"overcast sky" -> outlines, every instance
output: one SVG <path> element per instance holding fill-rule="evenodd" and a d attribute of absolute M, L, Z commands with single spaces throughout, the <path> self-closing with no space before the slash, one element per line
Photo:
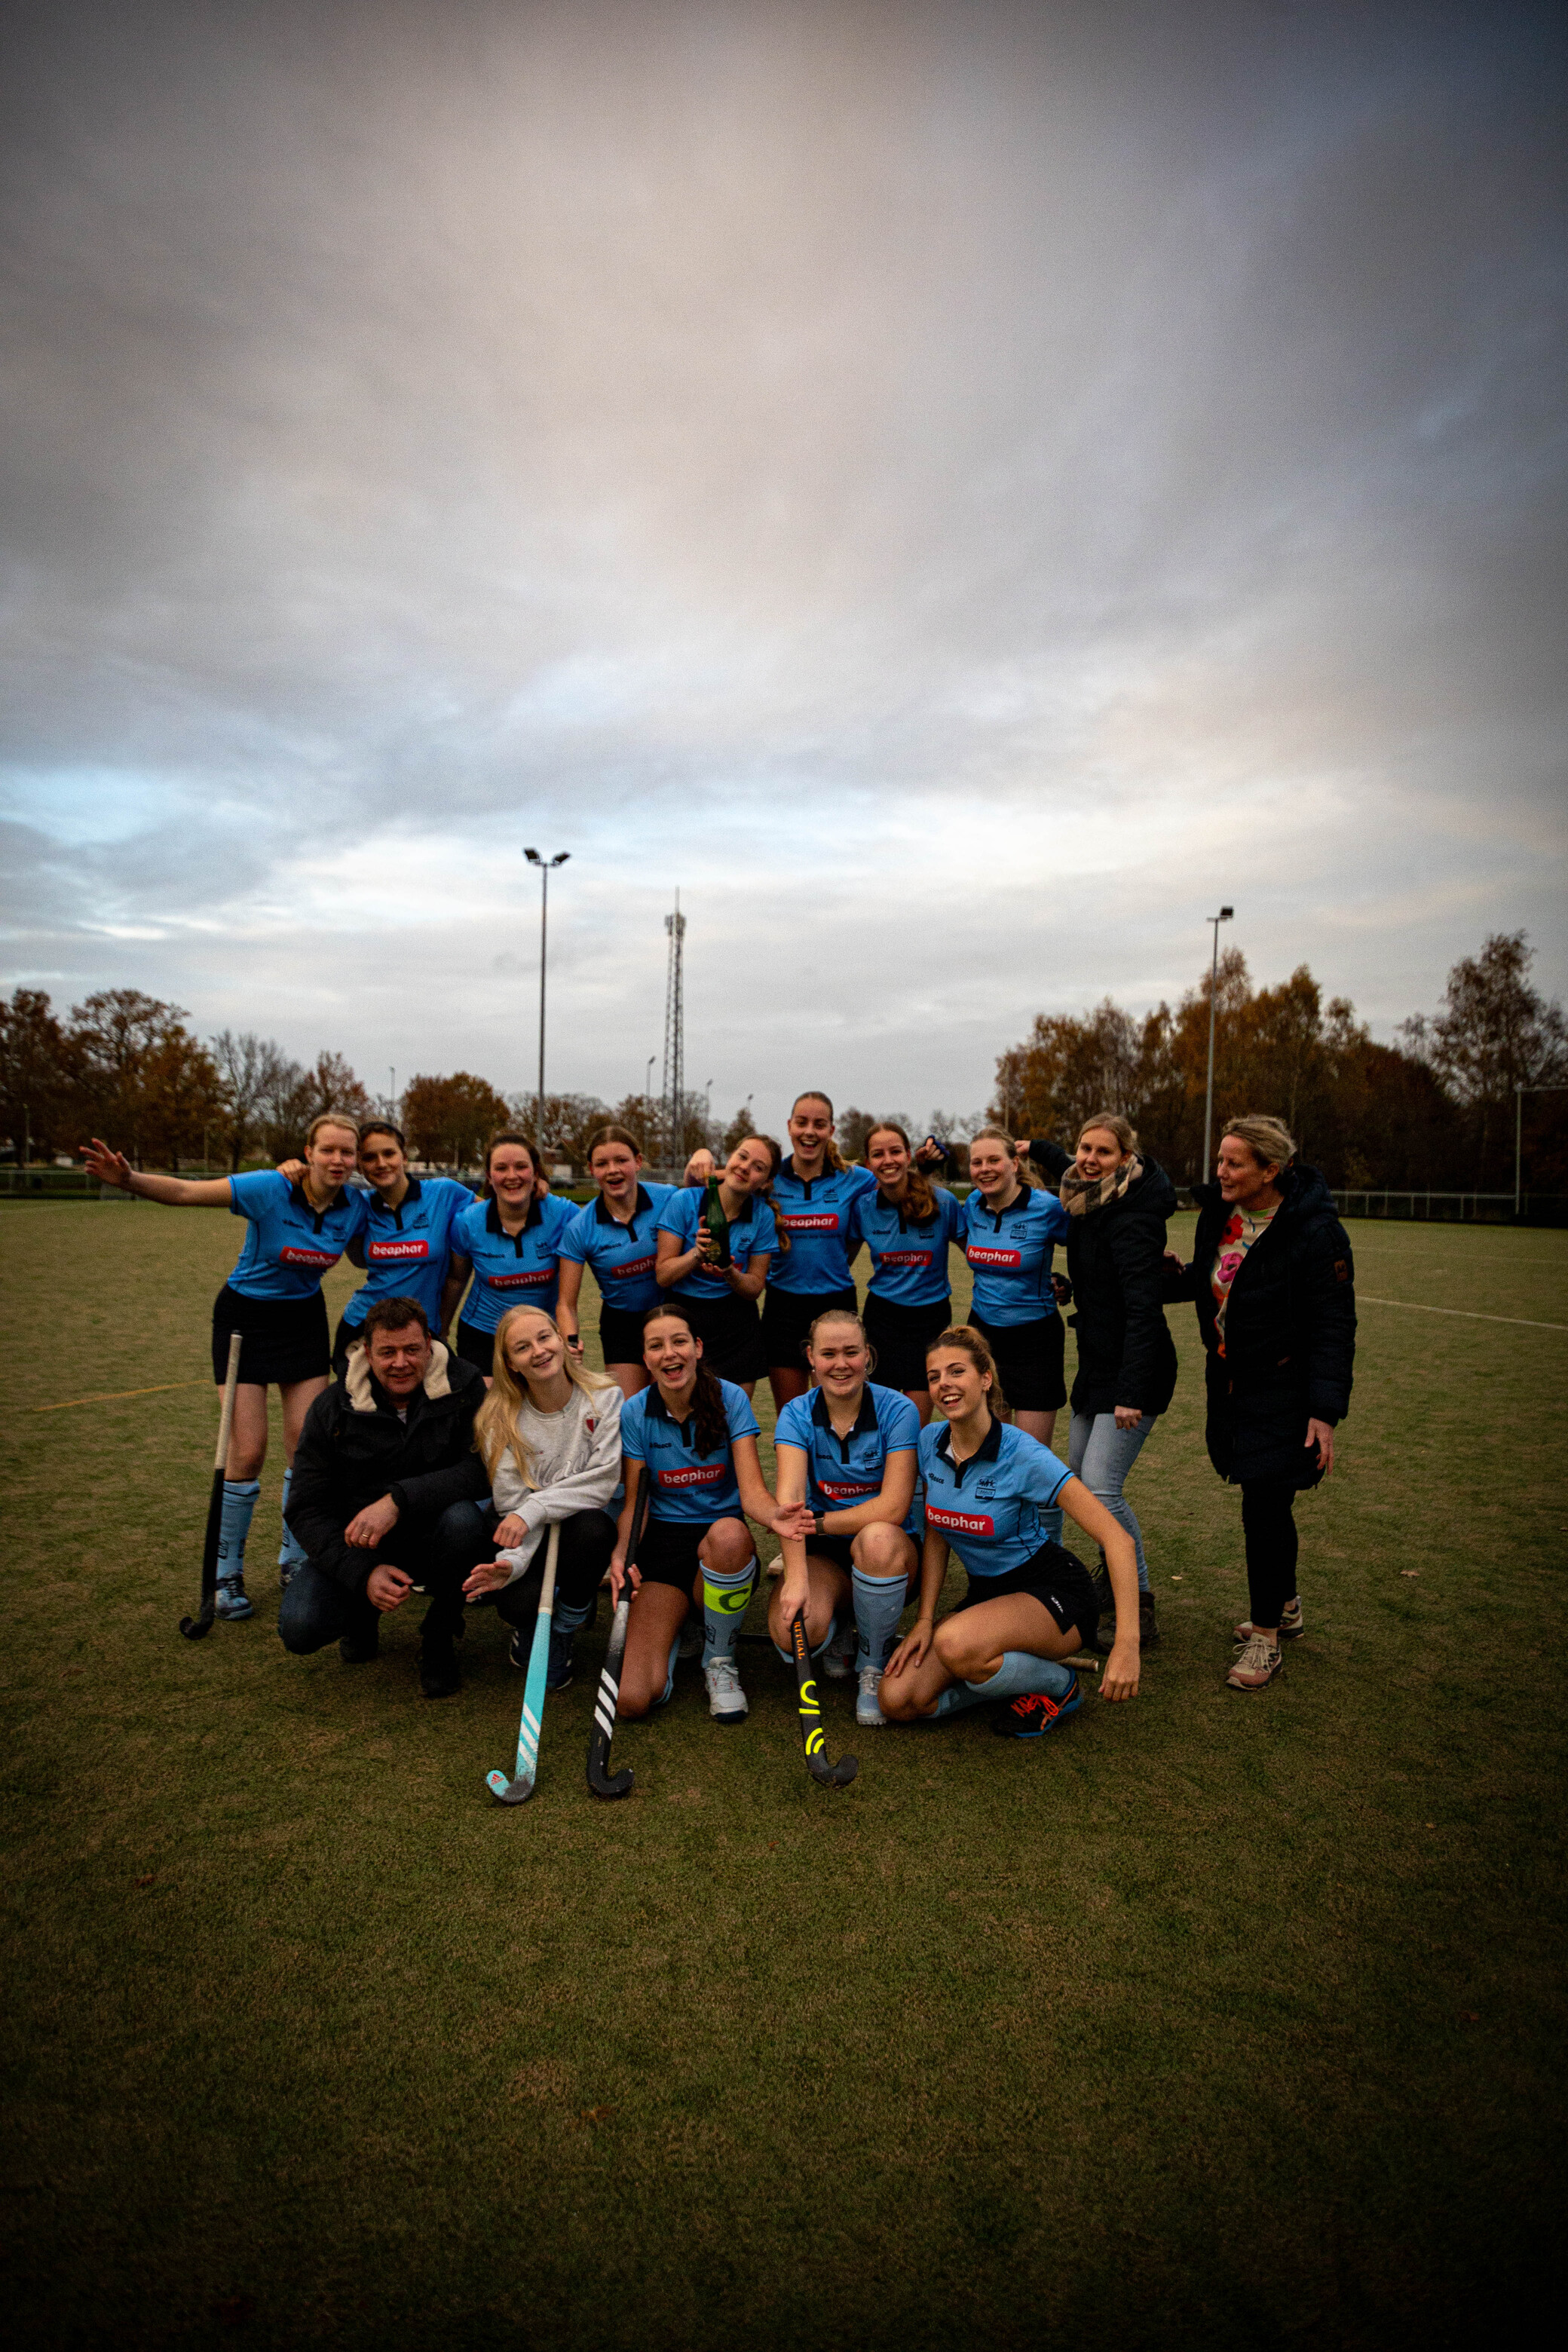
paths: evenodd
<path fill-rule="evenodd" d="M 679 884 L 688 916 L 688 1079 L 773 1120 L 804 1083 L 872 1108 L 974 1108 L 1035 1012 L 1173 996 L 1195 978 L 1221 899 L 1259 980 L 1307 961 L 1386 1035 L 1491 929 L 1528 927 L 1549 989 L 1568 985 L 1563 930 L 1564 18 L 1556 8 L 1270 0 L 950 5 L 236 0 L 8 0 L 4 8 L 4 974 L 68 1002 L 115 983 L 176 999 L 204 1033 L 229 1024 L 346 1053 L 367 1080 L 468 1066 L 510 1091 L 535 1076 L 539 890 L 522 845 L 572 852 L 552 892 L 551 1083 L 621 1096 L 661 1045 L 665 913 Z"/>

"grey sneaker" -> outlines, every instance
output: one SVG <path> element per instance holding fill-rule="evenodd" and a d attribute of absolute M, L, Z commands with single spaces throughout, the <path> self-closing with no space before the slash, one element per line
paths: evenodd
<path fill-rule="evenodd" d="M 748 1706 L 732 1656 L 721 1654 L 710 1661 L 703 1669 L 711 1717 L 722 1726 L 738 1725 L 745 1719 Z"/>
<path fill-rule="evenodd" d="M 848 1679 L 856 1671 L 855 1662 L 858 1644 L 858 1633 L 852 1615 L 847 1624 L 837 1628 L 831 1640 L 822 1654 L 821 1663 L 825 1676 L 829 1679 L 841 1680 Z"/>
<path fill-rule="evenodd" d="M 1278 1632 L 1279 1638 L 1282 1641 L 1299 1639 L 1305 1629 L 1301 1604 L 1299 1595 L 1284 1605 Z M 1237 1624 L 1233 1629 L 1234 1639 L 1239 1649 L 1252 1638 L 1255 1629 L 1249 1619 Z"/>
<path fill-rule="evenodd" d="M 220 1620 L 237 1622 L 250 1618 L 254 1613 L 253 1605 L 246 1594 L 243 1572 L 238 1572 L 218 1580 L 215 1602 L 215 1616 Z"/>
<path fill-rule="evenodd" d="M 1227 1686 L 1242 1691 L 1262 1690 L 1282 1670 L 1282 1654 L 1279 1647 L 1260 1634 L 1254 1633 L 1247 1642 L 1226 1676 Z"/>
<path fill-rule="evenodd" d="M 860 1668 L 856 1712 L 857 1725 L 863 1727 L 876 1727 L 884 1726 L 887 1720 L 879 1706 L 879 1692 L 882 1671 L 872 1664 Z"/>

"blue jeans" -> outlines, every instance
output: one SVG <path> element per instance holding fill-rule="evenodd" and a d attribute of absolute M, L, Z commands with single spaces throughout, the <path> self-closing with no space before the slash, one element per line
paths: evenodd
<path fill-rule="evenodd" d="M 1156 1416 L 1145 1413 L 1131 1430 L 1119 1430 L 1113 1412 L 1091 1416 L 1074 1412 L 1070 1424 L 1068 1455 L 1069 1467 L 1131 1538 L 1134 1543 L 1139 1587 L 1142 1592 L 1150 1590 L 1140 1523 L 1122 1495 L 1123 1485 L 1146 1439 L 1155 1426 Z"/>
<path fill-rule="evenodd" d="M 363 1554 L 366 1573 L 379 1560 L 400 1568 L 431 1596 L 421 1631 L 426 1638 L 450 1637 L 462 1622 L 462 1584 L 474 1565 L 494 1556 L 489 1515 L 474 1502 L 459 1502 L 449 1507 L 433 1525 L 400 1521 L 374 1553 Z M 382 1612 L 366 1598 L 363 1585 L 355 1591 L 310 1561 L 296 1571 L 281 1599 L 278 1630 L 287 1650 L 306 1655 L 343 1636 L 361 1647 L 374 1647 Z"/>

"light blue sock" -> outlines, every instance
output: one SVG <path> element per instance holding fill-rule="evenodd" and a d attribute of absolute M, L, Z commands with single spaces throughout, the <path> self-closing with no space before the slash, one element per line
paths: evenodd
<path fill-rule="evenodd" d="M 552 1629 L 566 1636 L 574 1635 L 588 1621 L 594 1612 L 596 1595 L 591 1601 L 570 1605 L 557 1598 L 553 1605 L 552 1623 Z"/>
<path fill-rule="evenodd" d="M 226 1479 L 223 1490 L 217 1573 L 219 1580 L 244 1574 L 246 1541 L 259 1493 L 259 1480 L 232 1481 Z"/>
<path fill-rule="evenodd" d="M 279 1568 L 293 1570 L 308 1564 L 309 1556 L 289 1526 L 285 1516 L 283 1522 L 282 1540 L 278 1559 Z M 285 1470 L 282 1486 L 281 1508 L 286 1516 L 291 1487 L 291 1470 Z"/>
<path fill-rule="evenodd" d="M 680 1637 L 678 1633 L 670 1647 L 666 1685 L 658 1699 L 654 1702 L 654 1707 L 661 1707 L 668 1703 L 673 1695 L 676 1665 L 679 1654 Z"/>
<path fill-rule="evenodd" d="M 1064 1664 L 1026 1652 L 1005 1652 L 999 1670 L 988 1681 L 965 1685 L 981 1701 L 1009 1700 L 1027 1693 L 1041 1693 L 1057 1700 L 1068 1695 L 1076 1681 L 1075 1673 Z"/>
<path fill-rule="evenodd" d="M 838 1630 L 839 1621 L 836 1614 L 830 1621 L 828 1628 L 822 1641 L 814 1647 L 809 1649 L 809 1655 L 819 1658 L 830 1646 Z M 786 1648 L 778 1643 L 775 1639 L 773 1644 L 777 1655 L 786 1664 L 794 1664 L 794 1647 Z"/>
<path fill-rule="evenodd" d="M 924 1719 L 933 1722 L 983 1703 L 985 1694 L 984 1686 L 978 1687 L 966 1682 L 961 1681 L 950 1685 L 941 1694 L 932 1716 Z"/>
<path fill-rule="evenodd" d="M 702 1570 L 703 1618 L 704 1639 L 701 1662 L 704 1668 L 719 1655 L 732 1656 L 742 1620 L 750 1601 L 758 1563 L 754 1554 L 743 1570 L 732 1575 L 720 1575 L 704 1566 Z"/>
<path fill-rule="evenodd" d="M 907 1580 L 901 1573 L 891 1578 L 873 1577 L 856 1567 L 852 1572 L 854 1614 L 858 1635 L 857 1666 L 859 1672 L 872 1666 L 882 1672 L 897 1643 L 898 1628 L 907 1597 Z"/>

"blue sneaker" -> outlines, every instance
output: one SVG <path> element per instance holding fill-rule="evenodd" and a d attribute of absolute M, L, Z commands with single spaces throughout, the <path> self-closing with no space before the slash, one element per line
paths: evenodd
<path fill-rule="evenodd" d="M 1076 1712 L 1082 1703 L 1081 1688 L 1075 1675 L 1072 1689 L 1058 1701 L 1042 1693 L 1027 1693 L 996 1710 L 991 1727 L 996 1735 L 1023 1740 L 1041 1738 L 1065 1717 Z"/>
<path fill-rule="evenodd" d="M 218 1580 L 215 1605 L 215 1617 L 228 1622 L 237 1622 L 250 1618 L 254 1613 L 253 1606 L 246 1593 L 242 1571 Z"/>
<path fill-rule="evenodd" d="M 549 1639 L 546 1681 L 547 1691 L 558 1692 L 569 1687 L 574 1678 L 574 1651 L 577 1628 L 564 1628 L 552 1621 Z"/>

